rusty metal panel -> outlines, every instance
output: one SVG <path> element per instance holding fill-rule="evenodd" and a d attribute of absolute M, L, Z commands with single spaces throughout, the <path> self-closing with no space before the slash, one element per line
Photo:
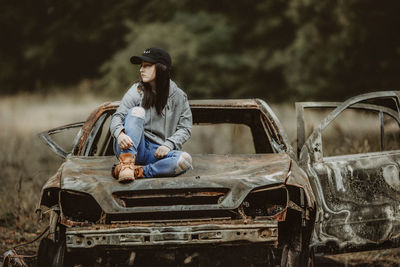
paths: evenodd
<path fill-rule="evenodd" d="M 318 238 L 314 242 L 330 242 L 334 240 L 340 247 L 362 245 L 370 243 L 381 243 L 400 235 L 400 210 L 398 204 L 400 200 L 399 173 L 400 154 L 396 153 L 381 155 L 377 153 L 356 155 L 359 157 L 337 157 L 328 161 L 314 165 L 314 180 L 318 182 L 315 191 L 319 197 L 320 206 L 322 210 L 318 219 Z"/>
<path fill-rule="evenodd" d="M 308 177 L 306 173 L 303 169 L 298 166 L 297 162 L 293 161 L 293 163 L 290 170 L 290 174 L 287 179 L 285 184 L 289 185 L 299 187 L 303 189 L 307 200 L 307 208 L 312 210 L 315 206 L 316 202 L 314 193 Z"/>
<path fill-rule="evenodd" d="M 249 221 L 245 224 L 243 222 L 226 222 L 205 223 L 198 225 L 170 225 L 166 227 L 162 225 L 151 225 L 147 226 L 137 225 L 133 225 L 105 226 L 107 225 L 100 226 L 95 229 L 86 227 L 80 228 L 78 227 L 67 229 L 66 236 L 67 247 L 72 248 L 92 248 L 98 246 L 115 247 L 135 247 L 170 246 L 220 244 L 261 243 L 269 243 L 276 246 L 278 239 L 278 223 L 275 221 Z"/>
<path fill-rule="evenodd" d="M 106 102 L 100 106 L 89 115 L 86 121 L 82 127 L 81 137 L 80 138 L 77 144 L 76 155 L 80 155 L 82 151 L 84 145 L 87 140 L 90 133 L 93 127 L 93 126 L 97 120 L 105 111 L 115 109 L 118 107 L 114 106 L 120 102 Z"/>
<path fill-rule="evenodd" d="M 88 193 L 94 197 L 106 213 L 121 212 L 146 212 L 167 210 L 171 211 L 219 209 L 230 209 L 237 208 L 252 189 L 262 186 L 284 183 L 291 159 L 286 154 L 263 154 L 256 155 L 193 155 L 194 169 L 178 177 L 154 178 L 139 179 L 132 184 L 121 184 L 111 177 L 111 166 L 118 161 L 115 157 L 69 157 L 63 168 L 61 189 Z M 181 205 L 165 207 L 123 207 L 112 197 L 115 193 L 123 191 L 162 190 L 173 189 L 189 189 L 191 188 L 226 188 L 230 189 L 221 203 L 211 205 Z"/>
<path fill-rule="evenodd" d="M 189 102 L 191 107 L 200 107 L 205 108 L 209 107 L 228 108 L 258 108 L 257 102 L 253 99 L 219 99 L 221 100 L 214 99 L 211 99 L 207 100 L 190 100 Z"/>
<path fill-rule="evenodd" d="M 56 174 L 49 178 L 42 188 L 40 200 L 37 207 L 37 210 L 40 210 L 40 206 L 45 206 L 49 207 L 58 203 L 58 192 L 60 188 L 61 174 L 64 164 L 64 162 L 58 169 Z"/>
<path fill-rule="evenodd" d="M 257 103 L 259 104 L 259 108 L 263 113 L 264 117 L 267 122 L 269 126 L 269 130 L 273 131 L 273 138 L 276 143 L 277 141 L 277 146 L 275 146 L 277 149 L 277 153 L 287 153 L 292 159 L 296 159 L 296 156 L 291 145 L 288 137 L 284 129 L 279 120 L 272 110 L 265 101 L 264 101 L 260 99 L 256 99 Z"/>

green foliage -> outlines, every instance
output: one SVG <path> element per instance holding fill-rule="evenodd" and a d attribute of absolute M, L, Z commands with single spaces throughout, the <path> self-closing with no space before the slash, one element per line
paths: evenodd
<path fill-rule="evenodd" d="M 2 92 L 13 92 L 25 90 L 36 90 L 54 83 L 65 84 L 75 83 L 84 78 L 90 78 L 96 76 L 98 66 L 109 58 L 111 54 L 123 45 L 123 36 L 126 30 L 117 14 L 124 8 L 119 5 L 109 6 L 107 1 L 103 0 L 69 1 L 50 1 L 46 0 L 26 1 L 21 1 L 6 1 L 2 3 L 2 9 L 0 13 L 0 23 L 6 32 L 0 46 L 2 54 L 5 58 L 0 61 L 0 83 Z"/>
<path fill-rule="evenodd" d="M 227 69 L 232 68 L 230 56 L 224 50 L 230 39 L 230 28 L 223 16 L 217 15 L 210 15 L 203 12 L 191 15 L 183 13 L 177 13 L 169 23 L 158 22 L 150 23 L 135 23 L 131 21 L 126 24 L 131 31 L 126 37 L 127 47 L 117 52 L 112 59 L 104 64 L 101 69 L 104 74 L 103 78 L 99 82 L 100 87 L 112 94 L 116 93 L 119 95 L 126 90 L 129 85 L 138 78 L 138 73 L 139 67 L 131 64 L 128 59 L 133 55 L 140 55 L 146 47 L 156 46 L 161 47 L 169 51 L 173 60 L 173 76 L 193 96 L 198 97 L 200 96 L 209 97 L 216 94 L 219 89 L 218 87 L 217 76 L 212 74 L 222 69 Z"/>
<path fill-rule="evenodd" d="M 284 52 L 282 64 L 284 68 L 285 79 L 289 88 L 294 88 L 302 97 L 323 97 L 331 99 L 344 97 L 367 91 L 396 89 L 400 82 L 400 76 L 393 74 L 400 69 L 399 60 L 400 37 L 397 33 L 397 29 L 400 23 L 400 17 L 396 15 L 396 10 L 400 5 L 397 1 L 385 1 L 381 3 L 360 0 L 342 1 L 326 0 L 328 1 L 292 0 L 289 11 L 290 17 L 295 23 L 296 31 L 296 37 L 293 42 Z"/>
<path fill-rule="evenodd" d="M 133 1 L 121 0 L 113 3 L 103 0 L 91 0 L 68 2 L 40 0 L 34 2 L 24 1 L 4 2 L 0 14 L 0 22 L 7 38 L 0 44 L 2 59 L 0 63 L 0 92 L 7 93 L 19 90 L 37 90 L 53 84 L 66 85 L 75 84 L 84 79 L 95 79 L 97 90 L 119 97 L 138 76 L 138 68 L 129 64 L 129 57 L 151 46 L 159 46 L 169 50 L 173 58 L 174 78 L 191 98 L 261 97 L 268 100 L 307 99 L 340 99 L 363 91 L 396 89 L 400 81 L 400 37 L 397 30 L 400 23 L 400 18 L 397 13 L 400 3 L 394 0 L 387 0 L 378 3 L 372 0 L 324 1 L 311 0 L 237 1 L 171 0 Z"/>

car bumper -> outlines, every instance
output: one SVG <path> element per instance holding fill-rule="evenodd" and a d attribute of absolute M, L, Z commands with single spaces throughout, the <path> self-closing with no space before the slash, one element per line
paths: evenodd
<path fill-rule="evenodd" d="M 111 225 L 107 226 L 87 227 L 74 227 L 66 230 L 66 242 L 67 248 L 74 249 L 101 247 L 118 248 L 124 247 L 139 248 L 148 248 L 167 245 L 170 246 L 189 246 L 236 244 L 263 243 L 268 243 L 272 246 L 276 246 L 278 241 L 278 223 L 274 221 L 265 221 L 254 223 L 242 223 L 238 224 L 226 223 L 218 224 L 214 223 L 197 225 L 190 225 L 166 226 L 148 225 L 134 226 L 130 225 L 120 226 Z"/>

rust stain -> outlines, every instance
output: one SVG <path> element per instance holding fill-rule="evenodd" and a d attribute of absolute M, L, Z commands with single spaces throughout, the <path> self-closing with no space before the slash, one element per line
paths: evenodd
<path fill-rule="evenodd" d="M 60 224 L 64 225 L 68 227 L 79 227 L 92 226 L 92 224 L 91 223 L 83 222 L 78 222 L 71 220 L 68 219 L 63 216 L 62 215 L 60 222 Z"/>
<path fill-rule="evenodd" d="M 285 208 L 284 211 L 281 212 L 273 216 L 272 217 L 273 220 L 280 221 L 284 221 L 286 220 L 287 208 Z"/>

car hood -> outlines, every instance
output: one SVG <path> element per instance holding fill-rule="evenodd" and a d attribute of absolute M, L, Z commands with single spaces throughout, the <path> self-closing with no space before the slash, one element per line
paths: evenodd
<path fill-rule="evenodd" d="M 263 187 L 284 184 L 290 172 L 291 160 L 287 154 L 257 154 L 255 155 L 193 155 L 193 169 L 182 175 L 176 177 L 148 178 L 138 179 L 128 184 L 120 184 L 111 175 L 112 165 L 118 162 L 115 157 L 80 157 L 72 156 L 68 157 L 62 170 L 60 185 L 61 189 L 90 194 L 98 203 L 105 213 L 131 213 L 140 212 L 197 210 L 224 209 L 236 209 L 252 189 Z M 204 194 L 215 192 L 223 192 L 224 196 L 222 201 L 214 204 L 200 205 L 196 204 L 190 205 L 152 206 L 144 206 L 122 207 L 115 196 L 121 193 L 130 194 L 142 194 L 146 192 L 150 194 L 168 192 L 167 195 L 173 192 L 189 193 L 195 191 Z"/>

